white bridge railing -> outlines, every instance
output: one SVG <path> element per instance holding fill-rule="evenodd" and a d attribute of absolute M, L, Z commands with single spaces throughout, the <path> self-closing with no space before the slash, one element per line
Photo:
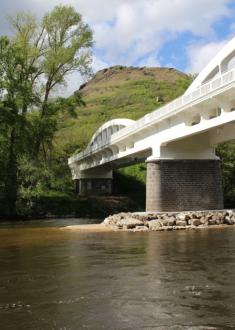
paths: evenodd
<path fill-rule="evenodd" d="M 74 156 L 70 158 L 69 162 L 78 161 L 107 146 L 114 143 L 119 141 L 145 127 L 153 124 L 157 122 L 162 120 L 170 115 L 180 112 L 184 107 L 193 102 L 203 97 L 204 97 L 220 88 L 224 87 L 229 84 L 235 81 L 235 68 L 234 70 L 229 71 L 205 84 L 204 84 L 196 90 L 189 94 L 183 95 L 171 102 L 160 108 L 159 108 L 136 121 L 135 123 L 116 132 L 112 134 L 110 141 L 102 141 L 97 145 L 92 146 L 88 146 L 85 150 Z"/>

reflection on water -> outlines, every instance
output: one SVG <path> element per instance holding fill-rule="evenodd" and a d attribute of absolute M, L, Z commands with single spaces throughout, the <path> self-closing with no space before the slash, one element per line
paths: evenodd
<path fill-rule="evenodd" d="M 230 329 L 235 327 L 235 232 L 234 228 L 203 230 L 199 231 L 130 233 L 126 232 L 97 234 L 66 231 L 54 226 L 54 222 L 44 225 L 40 221 L 33 224 L 21 225 L 17 227 L 5 225 L 0 231 L 0 329 L 15 329 L 19 330 L 36 329 Z"/>

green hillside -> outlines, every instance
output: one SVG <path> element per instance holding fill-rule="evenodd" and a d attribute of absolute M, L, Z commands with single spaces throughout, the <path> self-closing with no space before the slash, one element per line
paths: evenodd
<path fill-rule="evenodd" d="M 65 149 L 71 152 L 85 147 L 93 134 L 103 123 L 111 119 L 118 118 L 122 118 L 137 119 L 181 95 L 185 90 L 191 81 L 190 77 L 183 73 L 171 68 L 138 68 L 130 67 L 117 66 L 99 71 L 89 82 L 81 86 L 79 92 L 81 93 L 86 106 L 77 110 L 77 118 L 66 117 L 62 116 L 60 122 L 60 128 L 56 140 L 56 144 L 59 149 Z"/>
<path fill-rule="evenodd" d="M 61 115 L 59 123 L 59 130 L 55 140 L 56 149 L 59 155 L 63 155 L 63 161 L 66 162 L 66 158 L 86 147 L 87 144 L 94 133 L 102 124 L 111 119 L 120 118 L 127 118 L 135 120 L 150 112 L 155 110 L 170 101 L 183 94 L 186 89 L 191 82 L 191 77 L 181 72 L 171 68 L 138 68 L 130 67 L 117 66 L 99 71 L 89 82 L 81 86 L 79 92 L 85 102 L 86 106 L 77 108 L 77 118 Z M 145 186 L 146 168 L 144 163 L 122 169 L 115 173 L 115 181 L 116 193 L 129 196 L 135 203 L 135 209 L 144 210 L 145 204 Z M 64 171 L 59 173 L 60 177 L 67 177 L 63 182 L 69 182 L 71 179 L 70 171 L 64 165 L 59 167 Z"/>

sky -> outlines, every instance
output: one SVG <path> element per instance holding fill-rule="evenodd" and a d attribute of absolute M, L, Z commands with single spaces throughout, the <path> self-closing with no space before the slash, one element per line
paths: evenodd
<path fill-rule="evenodd" d="M 160 67 L 173 67 L 187 73 L 199 73 L 208 62 L 229 40 L 235 36 L 235 0 L 69 0 L 0 0 L 0 30 L 2 35 L 10 33 L 10 28 L 6 16 L 15 14 L 18 10 L 31 12 L 39 18 L 59 4 L 74 6 L 83 16 L 83 20 L 89 24 L 94 33 L 95 44 L 93 50 L 93 68 L 94 72 L 113 65 Z M 68 81 L 68 87 L 60 89 L 59 93 L 68 95 L 78 88 L 83 81 L 78 74 L 73 74 Z"/>

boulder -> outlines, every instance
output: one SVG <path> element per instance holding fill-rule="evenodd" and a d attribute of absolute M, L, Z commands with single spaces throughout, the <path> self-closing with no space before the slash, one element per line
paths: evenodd
<path fill-rule="evenodd" d="M 118 222 L 119 224 L 120 220 L 130 217 L 131 217 L 131 213 L 118 213 L 120 214 L 115 214 L 106 218 L 103 222 L 103 224 L 107 225 L 111 225 L 113 226 L 117 225 L 118 227 Z"/>
<path fill-rule="evenodd" d="M 136 226 L 136 227 L 132 230 L 136 232 L 136 231 L 140 232 L 144 232 L 149 231 L 149 228 L 145 226 Z"/>
<path fill-rule="evenodd" d="M 216 223 L 216 221 L 215 220 L 210 218 L 209 220 L 208 218 L 208 225 L 215 225 Z"/>
<path fill-rule="evenodd" d="M 229 216 L 230 217 L 234 215 L 234 211 L 232 210 L 227 210 L 226 212 L 226 216 Z"/>
<path fill-rule="evenodd" d="M 176 223 L 175 225 L 181 227 L 185 227 L 187 224 L 186 220 L 178 220 L 177 218 Z"/>
<path fill-rule="evenodd" d="M 198 212 L 194 212 L 190 214 L 190 219 L 200 219 L 202 215 L 202 214 Z"/>
<path fill-rule="evenodd" d="M 161 222 L 162 221 L 156 220 L 151 220 L 153 221 L 149 221 L 148 226 L 150 230 L 159 230 L 159 228 L 163 227 L 163 226 Z"/>
<path fill-rule="evenodd" d="M 225 224 L 230 225 L 234 225 L 234 223 L 235 223 L 233 219 L 228 216 L 226 216 L 224 222 Z"/>
<path fill-rule="evenodd" d="M 188 224 L 192 226 L 197 226 L 201 225 L 201 220 L 199 219 L 194 218 L 189 220 L 188 219 Z"/>
<path fill-rule="evenodd" d="M 215 224 L 219 225 L 219 224 L 223 223 L 223 218 L 220 213 L 218 213 L 214 214 L 211 218 L 211 220 L 215 221 Z"/>
<path fill-rule="evenodd" d="M 185 221 L 187 219 L 186 214 L 182 213 L 178 213 L 180 214 L 177 214 L 176 219 L 178 221 Z"/>
<path fill-rule="evenodd" d="M 208 221 L 205 216 L 200 219 L 201 224 L 205 226 L 208 225 Z"/>
<path fill-rule="evenodd" d="M 165 226 L 171 226 L 175 225 L 176 220 L 172 217 L 168 217 L 166 218 L 162 221 L 162 224 Z"/>
<path fill-rule="evenodd" d="M 120 228 L 120 226 L 125 227 L 128 229 L 135 228 L 137 226 L 142 226 L 144 225 L 143 221 L 133 218 L 129 217 L 130 218 L 125 218 L 120 220 L 120 221 L 117 222 L 117 224 Z"/>

